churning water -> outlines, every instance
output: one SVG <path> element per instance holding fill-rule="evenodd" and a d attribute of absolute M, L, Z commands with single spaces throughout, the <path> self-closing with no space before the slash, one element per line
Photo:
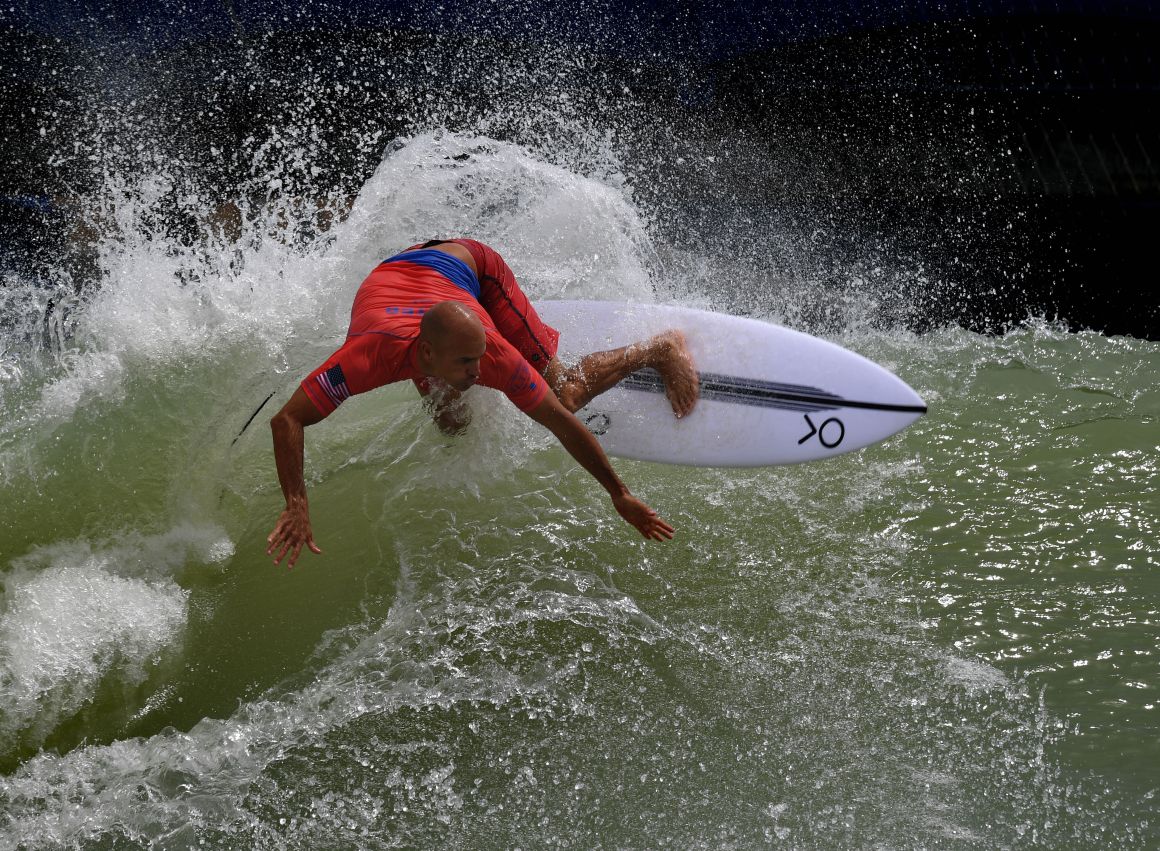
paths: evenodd
<path fill-rule="evenodd" d="M 6 277 L 0 297 L 0 848 L 836 848 L 1156 847 L 1158 767 L 1160 345 L 1068 331 L 1042 321 L 994 338 L 953 328 L 911 333 L 894 303 L 916 275 L 859 264 L 821 288 L 799 269 L 678 243 L 619 170 L 616 138 L 597 133 L 578 151 L 570 118 L 557 149 L 488 137 L 496 122 L 370 141 L 382 157 L 346 198 L 279 195 L 223 213 L 220 199 L 183 191 L 164 167 L 104 165 L 91 218 L 96 285 Z M 482 239 L 503 252 L 531 296 L 673 302 L 745 313 L 820 333 L 893 369 L 928 401 L 932 413 L 888 443 L 821 464 L 758 470 L 698 470 L 619 461 L 621 477 L 678 528 L 671 544 L 644 543 L 616 517 L 605 495 L 547 435 L 491 391 L 474 389 L 472 432 L 449 441 L 427 420 L 409 384 L 358 397 L 307 433 L 307 477 L 320 556 L 305 554 L 293 572 L 270 565 L 263 546 L 281 503 L 265 419 L 342 339 L 353 291 L 375 262 L 418 240 L 459 235 Z M 302 139 L 272 132 L 255 153 L 311 167 Z M 204 225 L 193 240 L 157 222 L 163 204 L 182 206 Z M 793 253 L 758 212 L 749 236 Z M 216 225 L 236 212 L 237 234 Z M 342 212 L 320 227 L 327 203 Z"/>

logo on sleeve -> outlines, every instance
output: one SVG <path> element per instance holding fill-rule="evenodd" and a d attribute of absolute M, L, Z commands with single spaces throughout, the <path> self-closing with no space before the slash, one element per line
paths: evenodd
<path fill-rule="evenodd" d="M 505 391 L 509 397 L 517 397 L 525 394 L 530 390 L 534 390 L 537 386 L 536 375 L 525 361 L 521 361 L 510 378 Z"/>

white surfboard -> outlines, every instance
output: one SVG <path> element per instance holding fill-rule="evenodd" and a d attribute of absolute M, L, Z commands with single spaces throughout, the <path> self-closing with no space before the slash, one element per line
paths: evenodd
<path fill-rule="evenodd" d="M 791 464 L 825 458 L 866 447 L 899 432 L 927 411 L 925 403 L 906 383 L 882 367 L 857 354 L 825 340 L 763 321 L 674 306 L 585 301 L 540 301 L 535 306 L 542 319 L 561 332 L 559 357 L 569 366 L 588 353 L 623 346 L 673 327 L 684 331 L 701 380 L 701 396 L 695 410 L 686 418 L 675 419 L 658 374 L 650 369 L 637 372 L 597 398 L 577 414 L 611 456 L 697 466 L 758 466 Z"/>

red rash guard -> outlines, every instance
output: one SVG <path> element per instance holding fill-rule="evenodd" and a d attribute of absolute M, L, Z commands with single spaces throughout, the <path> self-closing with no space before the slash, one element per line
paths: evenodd
<path fill-rule="evenodd" d="M 410 379 L 423 388 L 428 378 L 415 367 L 420 319 L 427 309 L 442 301 L 458 301 L 477 314 L 485 330 L 487 345 L 480 367 L 480 384 L 502 391 L 520 410 L 526 412 L 537 406 L 548 392 L 547 382 L 501 334 L 487 311 L 470 294 L 433 268 L 397 258 L 379 265 L 361 285 L 355 297 L 347 339 L 337 351 L 303 381 L 300 386 L 325 418 L 346 398 L 394 382 Z"/>

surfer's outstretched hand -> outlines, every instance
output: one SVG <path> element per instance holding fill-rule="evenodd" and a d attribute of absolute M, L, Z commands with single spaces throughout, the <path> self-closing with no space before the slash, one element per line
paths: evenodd
<path fill-rule="evenodd" d="M 627 493 L 618 497 L 613 498 L 614 505 L 620 516 L 637 529 L 645 538 L 660 541 L 672 539 L 674 528 L 658 516 L 656 511 L 631 494 Z"/>
<path fill-rule="evenodd" d="M 314 554 L 322 554 L 321 550 L 315 543 L 313 539 L 308 510 L 303 506 L 292 505 L 286 508 L 282 513 L 274 529 L 267 538 L 268 544 L 266 555 L 274 555 L 274 563 L 278 564 L 288 555 L 287 568 L 293 568 L 303 547 L 308 547 Z"/>

